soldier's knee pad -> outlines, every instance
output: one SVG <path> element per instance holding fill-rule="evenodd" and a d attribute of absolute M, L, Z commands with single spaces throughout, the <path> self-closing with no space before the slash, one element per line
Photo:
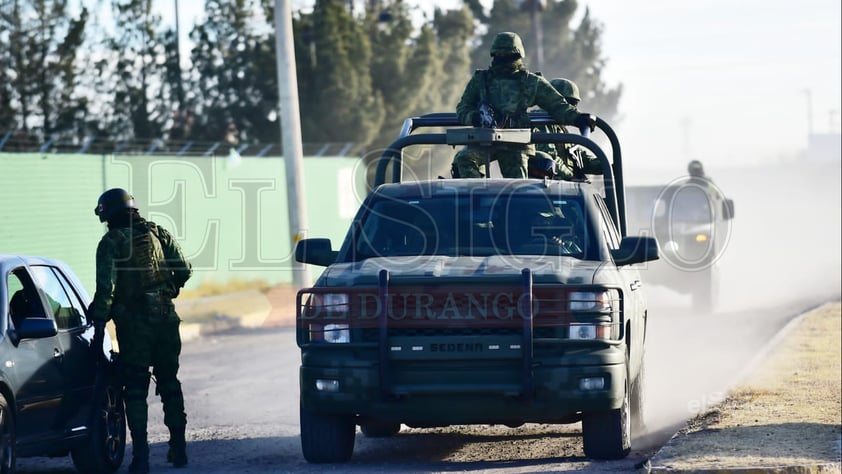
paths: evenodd
<path fill-rule="evenodd" d="M 156 386 L 156 391 L 161 398 L 162 402 L 166 403 L 167 401 L 183 399 L 183 395 L 180 382 L 177 380 L 172 380 L 160 383 Z"/>
<path fill-rule="evenodd" d="M 151 375 L 146 367 L 130 364 L 123 364 L 122 379 L 126 394 L 127 401 L 139 399 L 145 400 L 148 392 Z"/>

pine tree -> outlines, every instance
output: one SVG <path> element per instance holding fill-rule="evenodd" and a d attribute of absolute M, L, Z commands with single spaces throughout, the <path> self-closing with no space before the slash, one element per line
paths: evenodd
<path fill-rule="evenodd" d="M 578 26 L 570 26 L 578 7 L 577 0 L 549 0 L 538 17 L 541 22 L 543 34 L 544 67 L 542 73 L 546 78 L 565 77 L 575 82 L 579 87 L 582 97 L 581 110 L 596 114 L 610 122 L 615 118 L 622 89 L 620 85 L 613 88 L 607 86 L 601 76 L 607 60 L 603 55 L 601 42 L 602 26 L 591 18 L 587 8 Z M 514 0 L 495 0 L 486 24 L 487 30 L 473 54 L 474 65 L 478 68 L 486 68 L 490 62 L 489 51 L 495 35 L 503 31 L 515 31 L 523 39 L 527 55 L 524 62 L 528 68 L 537 63 L 534 31 L 529 12 Z M 467 76 L 461 84 L 467 83 Z"/>
<path fill-rule="evenodd" d="M 301 105 L 303 141 L 308 142 L 352 142 L 366 144 L 371 143 L 384 121 L 384 101 L 381 94 L 373 87 L 370 69 L 372 62 L 372 46 L 364 28 L 345 8 L 344 2 L 336 0 L 317 0 L 311 14 L 303 15 L 296 21 L 300 39 L 296 39 L 296 50 L 299 97 Z"/>
<path fill-rule="evenodd" d="M 59 132 L 72 132 L 73 119 L 75 112 L 83 102 L 79 95 L 77 74 L 79 70 L 76 60 L 78 49 L 82 43 L 89 12 L 83 7 L 75 19 L 68 14 L 69 6 L 67 0 L 36 0 L 28 3 L 17 0 L 6 0 L 0 3 L 0 40 L 7 46 L 0 54 L 0 99 L 0 125 L 11 128 L 19 128 L 24 136 L 35 132 L 43 138 Z"/>

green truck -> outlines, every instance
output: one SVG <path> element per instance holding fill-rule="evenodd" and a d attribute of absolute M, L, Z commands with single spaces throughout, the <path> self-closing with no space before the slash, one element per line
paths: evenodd
<path fill-rule="evenodd" d="M 301 350 L 300 383 L 301 444 L 304 458 L 311 463 L 345 462 L 352 457 L 357 425 L 367 437 L 393 436 L 404 426 L 432 427 L 462 424 L 582 423 L 584 454 L 595 459 L 619 459 L 630 453 L 632 426 L 641 424 L 647 308 L 637 264 L 659 258 L 655 238 L 626 235 L 621 154 L 616 134 L 602 119 L 597 124 L 612 144 L 611 160 L 592 140 L 577 134 L 533 133 L 529 130 L 499 130 L 461 127 L 452 113 L 408 118 L 399 137 L 378 159 L 374 188 L 362 204 L 340 249 L 334 250 L 329 239 L 305 239 L 296 246 L 296 260 L 326 267 L 312 288 L 301 289 L 297 298 L 297 342 Z M 588 148 L 603 162 L 603 175 L 592 182 L 527 179 L 406 179 L 406 162 L 441 155 L 432 149 L 469 144 L 491 147 L 521 142 L 574 144 Z M 531 114 L 534 127 L 553 123 L 545 113 Z"/>

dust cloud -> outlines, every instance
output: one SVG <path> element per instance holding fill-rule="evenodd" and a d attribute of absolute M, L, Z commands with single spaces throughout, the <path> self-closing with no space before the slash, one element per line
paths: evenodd
<path fill-rule="evenodd" d="M 842 269 L 842 190 L 840 186 L 840 163 L 804 161 L 751 167 L 708 169 L 708 174 L 735 204 L 735 213 L 729 241 L 719 261 L 720 303 L 712 314 L 698 314 L 692 310 L 690 297 L 661 287 L 647 287 L 649 310 L 649 331 L 647 335 L 647 373 L 646 402 L 648 434 L 639 439 L 638 444 L 659 444 L 683 425 L 684 421 L 724 399 L 729 388 L 740 382 L 739 377 L 765 345 L 794 315 L 828 301 L 839 300 Z"/>

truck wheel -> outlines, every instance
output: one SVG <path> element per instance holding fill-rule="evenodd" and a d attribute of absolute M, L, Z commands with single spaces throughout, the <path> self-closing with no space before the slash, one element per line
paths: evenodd
<path fill-rule="evenodd" d="M 352 457 L 356 430 L 356 426 L 351 416 L 329 415 L 311 412 L 300 406 L 300 423 L 302 454 L 309 463 L 335 463 L 346 462 Z"/>
<path fill-rule="evenodd" d="M 644 406 L 645 402 L 645 354 L 641 362 L 640 371 L 631 386 L 630 404 L 631 426 L 631 431 L 636 437 L 645 432 L 645 410 Z"/>
<path fill-rule="evenodd" d="M 376 420 L 364 423 L 360 425 L 361 431 L 366 437 L 373 438 L 391 437 L 400 432 L 401 424 L 396 422 L 380 421 Z"/>
<path fill-rule="evenodd" d="M 709 268 L 707 271 L 701 272 L 699 280 L 696 287 L 693 292 L 692 299 L 693 308 L 700 314 L 710 314 L 714 312 L 718 303 L 719 283 L 716 272 Z"/>
<path fill-rule="evenodd" d="M 121 391 L 119 386 L 108 384 L 96 395 L 95 407 L 91 416 L 88 436 L 82 441 L 71 447 L 71 459 L 79 472 L 102 473 L 114 473 L 121 465 L 125 454 L 126 434 L 126 424 L 124 404 Z"/>
<path fill-rule="evenodd" d="M 9 474 L 15 472 L 16 462 L 16 455 L 15 442 L 16 444 L 14 418 L 12 410 L 4 396 L 0 393 L 0 474 Z"/>
<path fill-rule="evenodd" d="M 628 376 L 626 380 L 622 406 L 617 409 L 598 412 L 582 413 L 583 447 L 586 457 L 599 460 L 622 459 L 630 453 L 631 443 L 630 395 Z"/>

